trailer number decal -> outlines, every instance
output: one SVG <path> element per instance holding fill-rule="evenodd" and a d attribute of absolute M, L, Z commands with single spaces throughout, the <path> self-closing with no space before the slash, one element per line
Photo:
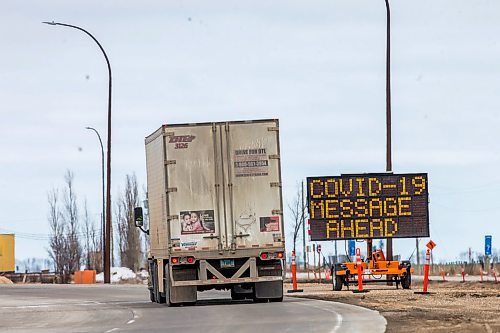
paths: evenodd
<path fill-rule="evenodd" d="M 245 177 L 264 176 L 268 176 L 268 167 L 269 163 L 266 148 L 257 148 L 253 149 L 239 149 L 235 150 L 234 155 L 234 168 L 236 177 Z"/>
<path fill-rule="evenodd" d="M 169 143 L 175 144 L 175 149 L 185 149 L 189 147 L 189 143 L 193 141 L 196 137 L 197 136 L 189 135 L 185 135 L 177 136 L 171 135 L 173 136 L 169 136 Z"/>
<path fill-rule="evenodd" d="M 361 175 L 347 175 L 328 177 L 307 177 L 307 183 L 308 189 L 307 198 L 310 217 L 310 226 L 311 240 L 361 239 L 372 238 L 394 238 L 429 237 L 428 194 L 427 174 L 363 174 Z"/>

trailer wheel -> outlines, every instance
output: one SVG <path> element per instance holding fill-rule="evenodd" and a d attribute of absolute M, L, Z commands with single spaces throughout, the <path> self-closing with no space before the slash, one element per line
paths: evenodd
<path fill-rule="evenodd" d="M 406 275 L 405 273 L 405 275 L 401 277 L 401 285 L 403 289 L 410 289 L 411 285 L 411 274 L 408 268 Z"/>
<path fill-rule="evenodd" d="M 235 292 L 234 288 L 231 288 L 231 299 L 234 300 L 241 300 L 245 299 L 245 298 L 244 294 Z"/>
<path fill-rule="evenodd" d="M 270 297 L 269 302 L 282 302 L 283 300 L 283 296 L 282 296 L 278 298 L 271 298 Z"/>
<path fill-rule="evenodd" d="M 335 275 L 335 277 L 336 278 L 332 279 L 333 285 L 333 290 L 336 291 L 341 291 L 345 280 L 345 277 L 340 275 Z"/>

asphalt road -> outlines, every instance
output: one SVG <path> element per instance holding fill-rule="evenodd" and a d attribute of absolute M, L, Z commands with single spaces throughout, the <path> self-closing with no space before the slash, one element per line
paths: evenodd
<path fill-rule="evenodd" d="M 0 285 L 0 332 L 172 332 L 195 333 L 224 332 L 249 332 L 253 333 L 300 332 L 328 333 L 339 332 L 385 332 L 386 321 L 378 312 L 358 307 L 337 303 L 288 297 L 281 303 L 254 303 L 250 301 L 231 301 L 229 293 L 210 291 L 197 294 L 199 300 L 195 306 L 168 307 L 150 302 L 146 287 L 140 285 Z"/>

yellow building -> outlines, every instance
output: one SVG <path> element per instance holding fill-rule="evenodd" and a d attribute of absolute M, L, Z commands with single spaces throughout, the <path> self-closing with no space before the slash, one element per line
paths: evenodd
<path fill-rule="evenodd" d="M 0 234 L 0 272 L 11 272 L 15 271 L 15 240 L 15 234 Z"/>

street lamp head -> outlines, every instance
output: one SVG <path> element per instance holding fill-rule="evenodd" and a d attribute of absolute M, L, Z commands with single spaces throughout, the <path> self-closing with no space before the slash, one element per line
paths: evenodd
<path fill-rule="evenodd" d="M 51 22 L 44 21 L 43 23 L 42 21 L 42 23 L 50 25 L 57 25 L 57 23 L 53 21 Z"/>

